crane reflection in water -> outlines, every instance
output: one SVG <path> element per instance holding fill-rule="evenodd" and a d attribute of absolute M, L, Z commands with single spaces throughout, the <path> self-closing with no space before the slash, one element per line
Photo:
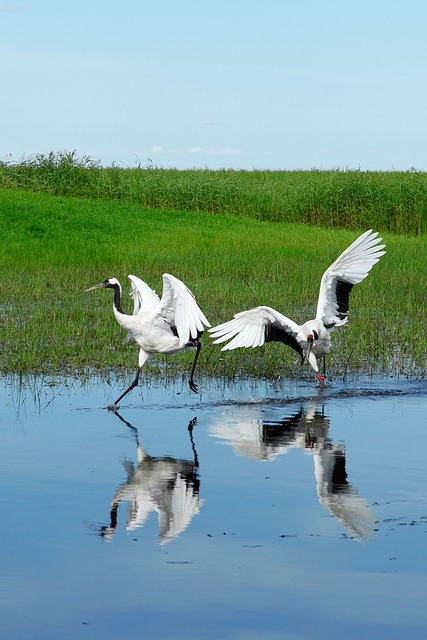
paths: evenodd
<path fill-rule="evenodd" d="M 328 436 L 330 420 L 314 401 L 308 408 L 302 406 L 292 414 L 278 421 L 263 420 L 260 405 L 239 405 L 215 417 L 209 429 L 210 434 L 231 445 L 237 454 L 261 461 L 270 461 L 293 448 L 300 448 L 313 457 L 316 484 L 319 501 L 340 523 L 353 538 L 359 541 L 369 541 L 374 534 L 375 517 L 368 503 L 347 480 L 346 453 L 344 444 L 334 444 Z"/>
<path fill-rule="evenodd" d="M 143 449 L 138 430 L 117 412 L 117 417 L 131 430 L 135 437 L 137 452 L 137 465 L 127 459 L 124 464 L 127 474 L 127 480 L 116 491 L 110 505 L 110 525 L 101 527 L 100 534 L 103 538 L 110 540 L 115 534 L 118 524 L 118 513 L 120 504 L 125 501 L 129 502 L 126 530 L 130 532 L 143 527 L 152 510 L 158 513 L 159 524 L 159 543 L 164 544 L 179 536 L 199 512 L 203 502 L 200 498 L 199 464 L 193 436 L 193 430 L 197 422 L 195 417 L 189 422 L 188 431 L 193 454 L 191 459 L 183 460 L 170 457 L 152 457 Z"/>

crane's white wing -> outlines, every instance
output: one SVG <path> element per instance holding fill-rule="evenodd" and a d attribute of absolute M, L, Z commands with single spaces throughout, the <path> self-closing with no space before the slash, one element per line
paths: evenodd
<path fill-rule="evenodd" d="M 131 282 L 132 289 L 129 295 L 133 298 L 134 306 L 132 315 L 137 315 L 140 313 L 148 312 L 154 310 L 160 302 L 160 299 L 156 292 L 150 288 L 147 284 L 138 277 L 133 275 L 128 275 Z M 125 344 L 132 340 L 132 335 L 128 334 L 124 341 Z"/>
<path fill-rule="evenodd" d="M 132 290 L 130 294 L 134 302 L 133 316 L 139 314 L 137 313 L 152 311 L 156 308 L 160 301 L 159 297 L 154 290 L 150 288 L 147 284 L 138 277 L 133 275 L 128 275 L 129 279 L 131 280 Z"/>
<path fill-rule="evenodd" d="M 348 308 L 350 291 L 354 285 L 364 280 L 372 268 L 386 252 L 382 250 L 386 245 L 380 245 L 382 238 L 377 237 L 379 233 L 368 230 L 352 243 L 324 273 L 321 281 L 317 309 L 316 318 L 322 321 L 327 329 L 347 323 L 348 317 Z"/>
<path fill-rule="evenodd" d="M 318 448 L 314 447 L 314 466 L 319 502 L 331 512 L 358 542 L 367 541 L 374 535 L 376 519 L 367 501 L 359 495 L 355 488 L 347 482 L 347 474 L 345 466 L 346 461 L 345 450 L 342 446 L 329 444 Z"/>
<path fill-rule="evenodd" d="M 232 340 L 222 348 L 222 351 L 243 347 L 253 347 L 262 346 L 265 342 L 278 341 L 285 343 L 303 356 L 303 348 L 296 339 L 300 328 L 296 323 L 268 306 L 259 306 L 236 314 L 233 319 L 209 330 L 216 344 Z"/>
<path fill-rule="evenodd" d="M 166 543 L 179 536 L 180 533 L 185 530 L 195 515 L 198 514 L 203 503 L 193 483 L 188 481 L 184 474 L 178 473 L 171 489 L 162 492 L 159 504 L 159 540 L 160 544 Z"/>
<path fill-rule="evenodd" d="M 211 326 L 197 302 L 193 294 L 184 283 L 172 275 L 165 273 L 163 276 L 163 294 L 157 309 L 159 315 L 165 318 L 168 323 L 176 328 L 178 334 L 180 347 L 184 345 L 191 339 L 197 339 L 204 329 L 204 326 L 209 327 Z"/>

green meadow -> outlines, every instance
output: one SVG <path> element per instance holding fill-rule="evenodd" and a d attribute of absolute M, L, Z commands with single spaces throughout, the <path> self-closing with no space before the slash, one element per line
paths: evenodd
<path fill-rule="evenodd" d="M 373 226 L 390 233 L 415 235 L 427 232 L 427 173 L 413 171 L 403 172 L 321 171 L 302 171 L 166 170 L 152 166 L 125 169 L 115 166 L 104 168 L 89 157 L 78 158 L 74 151 L 45 154 L 40 154 L 16 163 L 0 161 L 0 188 L 15 188 L 61 195 L 127 202 L 151 208 L 163 208 L 178 211 L 187 210 L 221 214 L 225 213 L 268 221 L 318 225 L 330 228 L 364 229 Z"/>
<path fill-rule="evenodd" d="M 163 272 L 171 272 L 189 285 L 212 325 L 230 319 L 236 312 L 261 304 L 268 304 L 300 323 L 314 316 L 321 275 L 334 259 L 363 231 L 370 227 L 380 231 L 388 250 L 366 280 L 352 290 L 349 325 L 333 333 L 333 351 L 327 359 L 328 373 L 336 377 L 361 373 L 415 376 L 426 375 L 425 318 L 427 306 L 426 281 L 427 247 L 425 235 L 427 197 L 425 175 L 408 173 L 404 177 L 382 174 L 385 186 L 389 180 L 396 203 L 392 221 L 387 217 L 388 205 L 376 213 L 368 195 L 377 176 L 352 175 L 353 187 L 362 185 L 351 207 L 348 194 L 343 196 L 349 210 L 346 220 L 338 212 L 340 194 L 337 190 L 314 220 L 313 208 L 308 219 L 289 219 L 282 205 L 268 209 L 275 196 L 269 172 L 257 174 L 255 182 L 245 172 L 173 172 L 151 169 L 102 169 L 95 164 L 75 160 L 71 153 L 63 159 L 52 156 L 51 165 L 44 169 L 40 160 L 33 166 L 0 166 L 0 298 L 1 368 L 3 373 L 88 376 L 95 372 L 107 377 L 136 370 L 138 346 L 123 343 L 125 335 L 113 317 L 111 290 L 85 293 L 85 289 L 113 275 L 119 279 L 126 294 L 130 289 L 127 274 L 135 273 L 161 294 Z M 281 343 L 223 353 L 205 332 L 196 381 L 206 376 L 281 378 L 294 377 L 313 378 L 308 366 L 301 369 L 297 355 Z M 170 358 L 156 356 L 145 367 L 144 376 L 186 377 L 194 355 L 185 353 Z M 289 180 L 299 181 L 300 199 L 308 198 L 315 188 L 316 176 L 329 181 L 340 180 L 342 176 L 322 176 L 320 172 L 296 172 Z M 179 179 L 187 181 L 187 198 L 171 194 Z M 140 184 L 151 179 L 158 185 L 149 195 Z M 165 193 L 154 202 L 153 194 L 163 179 Z M 230 206 L 233 199 L 245 198 L 253 205 Z M 224 206 L 206 204 L 213 191 Z M 192 174 L 197 198 L 188 196 Z M 224 176 L 236 185 L 234 192 L 224 186 Z M 70 163 L 68 177 L 63 176 L 66 157 Z M 132 302 L 124 299 L 123 305 L 131 314 Z M 361 212 L 360 199 L 366 198 L 366 208 Z M 101 178 L 110 187 L 101 190 Z"/>

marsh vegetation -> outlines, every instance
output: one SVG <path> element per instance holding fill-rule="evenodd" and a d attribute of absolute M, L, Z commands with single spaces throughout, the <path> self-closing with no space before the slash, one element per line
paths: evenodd
<path fill-rule="evenodd" d="M 329 374 L 343 376 L 352 372 L 426 375 L 425 329 L 427 245 L 423 233 L 426 228 L 427 178 L 425 174 L 365 174 L 361 172 L 255 172 L 167 171 L 155 168 L 135 169 L 103 168 L 89 159 L 77 159 L 72 153 L 38 157 L 18 164 L 4 163 L 0 166 L 0 235 L 2 246 L 0 275 L 1 365 L 3 372 L 37 373 L 56 372 L 80 375 L 97 370 L 108 374 L 135 369 L 136 347 L 123 344 L 124 336 L 114 319 L 108 294 L 84 294 L 85 289 L 111 276 L 119 278 L 126 293 L 128 273 L 135 273 L 160 293 L 162 272 L 170 272 L 189 284 L 212 325 L 231 318 L 237 311 L 267 303 L 300 323 L 314 314 L 321 275 L 333 260 L 366 228 L 378 229 L 387 245 L 387 253 L 365 281 L 352 292 L 349 328 L 334 332 L 333 351 L 328 359 Z M 199 375 L 269 377 L 310 376 L 309 370 L 300 370 L 298 357 L 281 344 L 224 354 L 204 335 Z M 146 368 L 146 375 L 180 376 L 188 369 L 188 354 L 170 359 L 154 358 Z"/>
<path fill-rule="evenodd" d="M 37 155 L 17 162 L 7 161 L 0 162 L 0 188 L 18 188 L 58 195 L 118 201 L 136 204 L 151 208 L 164 208 L 178 211 L 187 210 L 214 213 L 225 213 L 254 218 L 258 220 L 327 226 L 331 228 L 364 229 L 373 226 L 396 234 L 418 234 L 427 232 L 427 173 L 413 171 L 401 172 L 325 171 L 318 170 L 306 171 L 165 170 L 151 165 L 127 169 L 116 166 L 104 167 L 88 156 L 80 158 L 72 151 Z"/>

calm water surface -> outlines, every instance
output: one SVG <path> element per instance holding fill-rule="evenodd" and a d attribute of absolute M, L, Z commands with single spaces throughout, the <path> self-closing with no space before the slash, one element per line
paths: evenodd
<path fill-rule="evenodd" d="M 184 385 L 147 384 L 128 396 L 118 415 L 105 410 L 128 380 L 113 385 L 32 379 L 19 384 L 13 380 L 3 381 L 0 390 L 1 503 L 0 612 L 2 636 L 8 640 L 93 639 L 305 639 L 378 637 L 424 639 L 427 632 L 427 494 L 426 469 L 427 433 L 427 381 L 373 380 L 334 383 L 322 392 L 309 383 L 273 384 L 202 382 L 203 394 L 194 396 Z"/>

